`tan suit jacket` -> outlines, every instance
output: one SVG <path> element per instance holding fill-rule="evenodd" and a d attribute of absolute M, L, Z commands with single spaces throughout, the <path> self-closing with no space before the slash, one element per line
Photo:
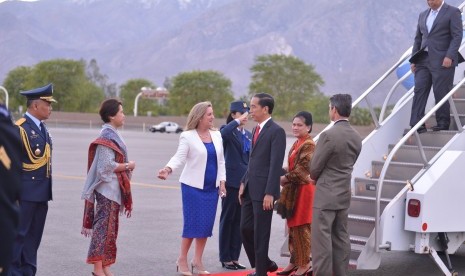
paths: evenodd
<path fill-rule="evenodd" d="M 311 176 L 316 182 L 316 189 L 313 207 L 321 209 L 338 210 L 350 207 L 351 189 L 351 174 L 353 170 L 353 166 L 357 159 L 361 150 L 362 144 L 362 140 L 358 132 L 353 129 L 347 120 L 341 120 L 335 123 L 333 127 L 321 134 L 312 159 L 310 167 L 310 172 Z"/>

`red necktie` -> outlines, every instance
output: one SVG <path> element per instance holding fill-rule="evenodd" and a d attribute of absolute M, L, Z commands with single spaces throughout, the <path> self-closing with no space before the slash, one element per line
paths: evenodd
<path fill-rule="evenodd" d="M 258 138 L 260 130 L 260 125 L 257 125 L 257 126 L 254 133 L 253 142 L 253 144 L 254 146 Z"/>

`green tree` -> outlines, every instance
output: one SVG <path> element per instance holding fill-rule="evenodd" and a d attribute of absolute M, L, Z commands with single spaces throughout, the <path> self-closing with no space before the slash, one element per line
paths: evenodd
<path fill-rule="evenodd" d="M 296 57 L 276 54 L 271 55 L 257 56 L 255 63 L 251 68 L 252 76 L 252 81 L 249 86 L 249 92 L 250 96 L 261 92 L 270 94 L 274 97 L 277 104 L 273 112 L 273 116 L 283 119 L 290 119 L 297 111 L 306 110 L 315 96 L 323 96 L 319 89 L 324 82 L 320 75 L 316 73 L 313 66 L 304 62 Z"/>
<path fill-rule="evenodd" d="M 26 90 L 46 85 L 48 83 L 54 83 L 54 97 L 59 102 L 53 105 L 54 110 L 58 111 L 79 112 L 95 112 L 103 98 L 103 91 L 89 80 L 85 73 L 85 63 L 80 61 L 61 59 L 55 59 L 41 62 L 32 67 L 18 67 L 9 72 L 5 81 L 5 85 L 15 100 L 13 104 L 25 106 L 25 99 L 19 95 L 19 91 Z"/>
<path fill-rule="evenodd" d="M 175 115 L 186 115 L 196 103 L 204 101 L 210 101 L 213 106 L 215 116 L 222 117 L 226 115 L 228 111 L 230 102 L 234 99 L 231 87 L 231 81 L 225 77 L 222 73 L 215 71 L 209 70 L 207 71 L 196 71 L 180 73 L 172 79 L 172 87 L 169 96 L 169 104 L 171 112 Z"/>
<path fill-rule="evenodd" d="M 134 104 L 136 96 L 144 86 L 151 89 L 155 89 L 156 85 L 148 80 L 144 79 L 131 79 L 124 84 L 120 86 L 120 97 L 123 102 L 123 104 L 126 114 L 134 115 Z M 140 97 L 138 103 L 138 115 L 143 116 L 150 111 L 154 115 L 158 115 L 160 108 L 157 101 L 152 99 L 147 99 Z"/>
<path fill-rule="evenodd" d="M 306 102 L 304 110 L 308 111 L 312 113 L 313 121 L 315 123 L 321 123 L 326 124 L 330 122 L 328 110 L 329 108 L 329 97 L 322 95 L 317 95 L 310 98 L 312 99 Z"/>
<path fill-rule="evenodd" d="M 106 98 L 110 98 L 115 97 L 117 96 L 117 92 L 116 83 L 109 83 L 108 80 L 109 79 L 107 75 L 106 74 L 102 74 L 96 60 L 95 59 L 91 59 L 91 60 L 88 64 L 83 60 L 82 60 L 86 65 L 86 74 L 88 79 L 102 89 Z"/>
<path fill-rule="evenodd" d="M 28 83 L 32 69 L 31 67 L 21 66 L 10 71 L 4 81 L 3 86 L 7 89 L 9 96 L 9 109 L 12 111 L 17 111 L 19 106 L 25 106 L 25 98 L 18 92 L 26 90 L 31 87 Z"/>
<path fill-rule="evenodd" d="M 85 73 L 85 63 L 80 61 L 61 59 L 53 60 L 41 62 L 34 66 L 32 76 L 33 87 L 37 87 L 50 82 L 54 84 L 54 96 L 59 103 L 54 104 L 54 109 L 60 111 L 75 111 L 86 112 L 95 111 L 104 97 L 103 91 L 90 81 L 88 79 Z M 93 101 L 89 105 L 89 96 Z"/>

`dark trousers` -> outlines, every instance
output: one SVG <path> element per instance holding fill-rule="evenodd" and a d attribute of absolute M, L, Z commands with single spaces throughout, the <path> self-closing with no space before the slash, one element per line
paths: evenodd
<path fill-rule="evenodd" d="M 435 104 L 442 100 L 447 93 L 453 88 L 453 82 L 455 71 L 455 67 L 445 68 L 443 67 L 435 68 L 430 65 L 428 56 L 425 52 L 418 61 L 416 65 L 416 70 L 414 76 L 415 81 L 414 96 L 412 104 L 412 109 L 410 122 L 410 126 L 413 126 L 423 118 L 425 114 L 425 109 L 431 88 L 432 86 L 435 99 Z M 436 112 L 436 120 L 438 125 L 449 127 L 450 121 L 450 106 L 447 100 Z"/>
<path fill-rule="evenodd" d="M 238 188 L 235 188 L 226 186 L 227 196 L 222 199 L 222 209 L 220 218 L 219 235 L 219 256 L 220 262 L 225 262 L 238 261 L 240 254 L 242 242 L 240 233 L 241 207 L 238 200 Z"/>
<path fill-rule="evenodd" d="M 10 270 L 10 276 L 28 276 L 35 275 L 37 270 L 37 253 L 41 240 L 45 224 L 46 217 L 48 210 L 48 202 L 38 202 L 20 201 L 20 221 L 18 233 L 14 244 L 13 253 L 13 261 Z"/>
<path fill-rule="evenodd" d="M 251 266 L 256 268 L 256 276 L 266 276 L 268 268 L 272 262 L 269 258 L 268 253 L 273 210 L 263 210 L 263 201 L 252 201 L 248 193 L 248 188 L 244 193 L 245 195 L 242 201 L 241 220 L 241 235 L 245 251 L 248 257 Z"/>

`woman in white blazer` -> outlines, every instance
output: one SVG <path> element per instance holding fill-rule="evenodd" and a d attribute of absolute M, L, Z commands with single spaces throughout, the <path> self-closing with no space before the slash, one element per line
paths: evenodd
<path fill-rule="evenodd" d="M 191 110 L 188 116 L 186 130 L 181 134 L 177 151 L 164 168 L 159 171 L 158 178 L 165 180 L 171 172 L 184 166 L 180 179 L 181 184 L 184 221 L 180 255 L 177 261 L 177 270 L 183 275 L 192 275 L 195 268 L 198 274 L 211 274 L 203 267 L 202 258 L 207 239 L 211 236 L 218 202 L 218 194 L 223 197 L 227 195 L 225 186 L 226 174 L 222 140 L 221 133 L 213 128 L 214 117 L 211 102 L 202 102 L 195 105 Z M 190 270 L 187 261 L 187 255 L 194 238 L 195 240 L 195 251 Z"/>

